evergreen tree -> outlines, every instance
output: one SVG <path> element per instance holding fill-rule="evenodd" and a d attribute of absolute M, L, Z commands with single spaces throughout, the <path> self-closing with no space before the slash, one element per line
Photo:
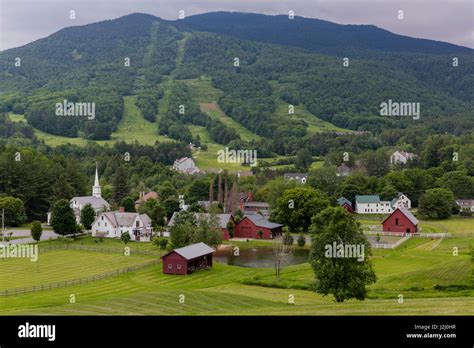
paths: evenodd
<path fill-rule="evenodd" d="M 123 198 L 125 198 L 129 193 L 129 189 L 128 182 L 127 173 L 125 169 L 122 165 L 119 165 L 117 169 L 116 173 L 113 179 L 113 194 L 112 192 L 114 202 L 118 204 L 120 204 Z"/>

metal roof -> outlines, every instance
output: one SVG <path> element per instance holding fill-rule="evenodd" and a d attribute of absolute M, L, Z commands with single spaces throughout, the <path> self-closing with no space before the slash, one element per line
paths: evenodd
<path fill-rule="evenodd" d="M 204 243 L 201 242 L 199 243 L 172 250 L 182 256 L 186 259 L 188 260 L 196 258 L 214 252 L 214 249 L 210 247 Z"/>
<path fill-rule="evenodd" d="M 407 209 L 403 207 L 399 207 L 401 208 L 397 208 L 415 225 L 417 225 L 419 222 L 417 218 Z"/>
<path fill-rule="evenodd" d="M 352 204 L 348 199 L 344 197 L 341 197 L 337 199 L 337 201 L 340 206 L 344 206 L 342 205 L 347 204 L 351 206 L 352 206 Z"/>
<path fill-rule="evenodd" d="M 261 227 L 272 229 L 275 228 L 282 227 L 283 225 L 276 223 L 271 222 L 265 217 L 257 214 L 255 215 L 245 215 L 248 219 L 252 221 L 256 226 Z"/>
<path fill-rule="evenodd" d="M 380 203 L 380 199 L 379 195 L 356 195 L 356 203 Z"/>
<path fill-rule="evenodd" d="M 110 206 L 109 203 L 102 198 L 103 197 L 87 196 L 82 196 L 78 197 L 74 197 L 69 201 L 75 201 L 84 206 L 87 204 L 91 204 L 92 208 L 96 209 L 107 208 L 107 210 Z"/>

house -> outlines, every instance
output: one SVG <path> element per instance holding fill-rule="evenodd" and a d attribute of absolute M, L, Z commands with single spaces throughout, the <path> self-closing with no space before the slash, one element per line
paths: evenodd
<path fill-rule="evenodd" d="M 340 206 L 350 213 L 353 213 L 353 209 L 352 204 L 349 200 L 344 197 L 341 197 L 337 199 L 337 202 L 339 205 Z"/>
<path fill-rule="evenodd" d="M 391 214 L 382 222 L 383 227 L 383 231 L 390 232 L 396 232 L 413 233 L 418 232 L 418 226 L 419 222 L 415 216 L 407 209 L 403 207 L 398 208 Z"/>
<path fill-rule="evenodd" d="M 269 216 L 270 214 L 270 208 L 268 203 L 266 202 L 253 201 L 249 201 L 242 204 L 241 205 L 240 209 L 244 214 L 245 215 L 252 215 L 259 214 L 265 216 Z"/>
<path fill-rule="evenodd" d="M 146 214 L 142 214 L 127 212 L 123 212 L 123 208 L 121 211 L 103 212 L 97 217 L 92 226 L 92 237 L 120 238 L 122 234 L 128 232 L 132 241 L 150 241 L 153 233 L 152 223 L 150 217 Z"/>
<path fill-rule="evenodd" d="M 457 199 L 456 202 L 460 209 L 463 210 L 469 210 L 474 213 L 474 199 Z"/>
<path fill-rule="evenodd" d="M 356 195 L 355 210 L 356 214 L 385 214 L 392 213 L 393 209 L 390 201 L 381 201 L 379 195 Z"/>
<path fill-rule="evenodd" d="M 285 179 L 290 180 L 295 180 L 303 184 L 307 183 L 308 173 L 285 173 L 284 176 Z"/>
<path fill-rule="evenodd" d="M 392 164 L 393 165 L 398 163 L 405 164 L 409 161 L 414 159 L 418 156 L 416 154 L 408 152 L 402 151 L 395 151 L 390 157 L 390 164 Z"/>
<path fill-rule="evenodd" d="M 101 187 L 99 183 L 98 169 L 96 168 L 94 185 L 92 187 L 92 196 L 85 196 L 73 197 L 70 201 L 70 207 L 73 209 L 77 224 L 80 224 L 81 212 L 84 207 L 88 204 L 90 204 L 96 213 L 96 218 L 102 212 L 110 209 L 110 204 L 101 197 Z M 50 225 L 51 223 L 51 212 L 47 212 L 47 224 Z"/>
<path fill-rule="evenodd" d="M 135 209 L 138 209 L 143 204 L 149 200 L 152 199 L 158 200 L 158 195 L 155 191 L 151 191 L 145 194 L 145 192 L 140 192 L 139 195 L 139 199 L 135 201 Z"/>
<path fill-rule="evenodd" d="M 337 168 L 337 176 L 344 177 L 349 175 L 351 171 L 351 168 L 349 167 L 344 163 L 343 163 L 338 167 Z"/>
<path fill-rule="evenodd" d="M 402 208 L 411 209 L 411 201 L 404 193 L 400 193 L 400 191 L 397 195 L 391 202 L 392 209 L 394 210 L 397 208 Z"/>
<path fill-rule="evenodd" d="M 282 229 L 283 225 L 276 223 L 270 222 L 266 217 L 258 215 L 247 215 L 240 221 L 235 225 L 234 237 L 239 238 L 268 239 L 272 239 L 282 234 Z M 261 230 L 262 232 L 261 237 L 258 232 Z"/>
<path fill-rule="evenodd" d="M 193 159 L 188 157 L 184 157 L 174 161 L 173 168 L 174 170 L 185 174 L 195 174 L 200 173 L 200 170 L 197 168 Z"/>
<path fill-rule="evenodd" d="M 163 273 L 168 274 L 175 274 L 184 275 L 200 269 L 208 269 L 212 268 L 212 255 L 215 250 L 202 242 L 181 248 L 175 249 L 162 257 L 163 263 Z"/>
<path fill-rule="evenodd" d="M 219 226 L 223 234 L 222 237 L 223 240 L 229 240 L 230 238 L 230 234 L 228 229 L 229 223 L 235 224 L 234 218 L 233 218 L 232 214 L 216 214 L 217 218 L 218 218 Z M 196 220 L 205 219 L 209 220 L 209 219 L 211 215 L 208 213 L 194 213 Z M 168 228 L 171 228 L 173 225 L 175 220 L 178 213 L 174 212 L 168 224 Z"/>

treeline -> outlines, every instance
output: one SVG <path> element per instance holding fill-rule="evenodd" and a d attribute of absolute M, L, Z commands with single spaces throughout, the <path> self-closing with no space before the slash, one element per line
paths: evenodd
<path fill-rule="evenodd" d="M 136 103 L 137 107 L 141 110 L 143 117 L 147 120 L 151 122 L 156 122 L 156 116 L 158 113 L 158 101 L 163 98 L 164 93 L 163 88 L 159 87 L 155 89 L 148 91 L 143 91 L 137 95 Z"/>

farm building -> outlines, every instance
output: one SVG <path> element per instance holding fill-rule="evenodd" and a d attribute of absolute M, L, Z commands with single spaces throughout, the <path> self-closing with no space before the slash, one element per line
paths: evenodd
<path fill-rule="evenodd" d="M 228 229 L 229 223 L 235 224 L 232 214 L 216 214 L 222 234 L 222 239 L 225 240 L 229 240 L 230 238 L 229 230 Z M 209 219 L 211 214 L 207 213 L 194 213 L 195 217 L 196 220 L 203 219 Z M 178 213 L 176 211 L 171 218 L 168 224 L 168 226 L 170 229 L 173 225 L 175 220 Z"/>
<path fill-rule="evenodd" d="M 235 225 L 234 237 L 241 238 L 251 238 L 272 239 L 282 233 L 282 229 L 283 225 L 275 223 L 269 222 L 267 218 L 260 215 L 256 214 L 254 215 L 246 215 L 240 222 Z M 258 231 L 262 230 L 262 234 L 260 237 Z"/>
<path fill-rule="evenodd" d="M 459 199 L 455 201 L 461 210 L 466 210 L 474 213 L 474 199 Z"/>
<path fill-rule="evenodd" d="M 357 214 L 381 214 L 392 213 L 393 209 L 390 201 L 381 201 L 379 195 L 356 195 L 356 201 L 355 205 L 356 209 L 355 210 Z"/>
<path fill-rule="evenodd" d="M 411 233 L 418 232 L 418 226 L 419 222 L 415 216 L 411 212 L 405 208 L 401 207 L 396 209 L 395 211 L 382 222 L 383 226 L 383 231 L 392 232 L 402 232 Z"/>
<path fill-rule="evenodd" d="M 184 275 L 200 269 L 208 269 L 212 267 L 212 255 L 215 250 L 202 242 L 181 248 L 175 249 L 162 257 L 163 263 L 163 273 L 168 274 L 177 274 Z"/>
<path fill-rule="evenodd" d="M 411 200 L 404 194 L 399 192 L 395 198 L 391 201 L 391 204 L 393 209 L 400 208 L 402 207 L 407 209 L 411 209 Z"/>
<path fill-rule="evenodd" d="M 345 197 L 341 197 L 337 199 L 337 202 L 339 205 L 340 206 L 350 213 L 354 212 L 353 211 L 352 203 L 347 199 Z"/>

